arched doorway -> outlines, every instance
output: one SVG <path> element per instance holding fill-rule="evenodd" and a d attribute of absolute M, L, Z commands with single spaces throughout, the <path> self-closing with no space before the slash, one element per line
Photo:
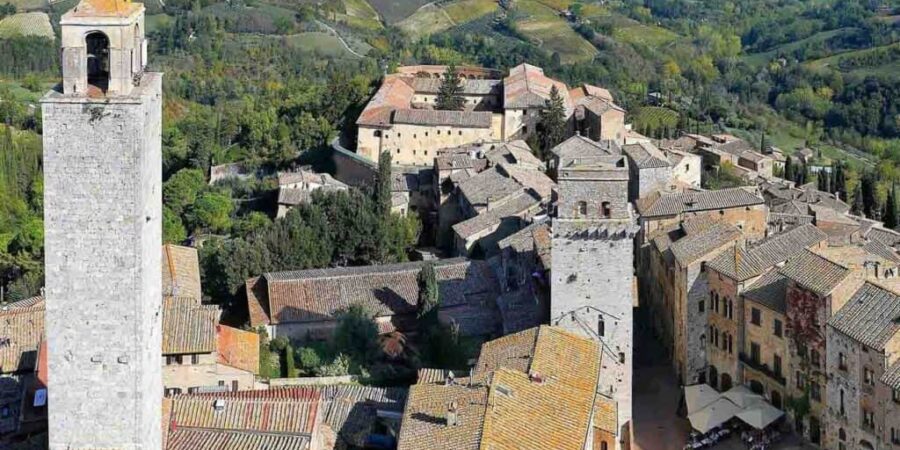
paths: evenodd
<path fill-rule="evenodd" d="M 135 24 L 134 31 L 134 47 L 132 51 L 132 73 L 138 73 L 142 72 L 143 66 L 143 42 L 141 36 L 140 24 Z"/>
<path fill-rule="evenodd" d="M 96 87 L 105 92 L 109 85 L 109 39 L 103 32 L 95 31 L 87 34 L 85 38 L 87 58 L 87 78 L 88 84 Z"/>
<path fill-rule="evenodd" d="M 771 393 L 771 404 L 775 407 L 779 409 L 783 409 L 782 398 L 780 392 L 778 391 L 773 390 Z"/>
<path fill-rule="evenodd" d="M 818 419 L 814 417 L 809 417 L 809 439 L 811 443 L 816 444 L 821 444 L 821 427 Z M 873 449 L 870 447 L 871 450 L 875 450 Z"/>
<path fill-rule="evenodd" d="M 859 443 L 861 449 L 866 450 L 874 450 L 874 446 L 869 442 L 866 440 L 861 440 Z"/>
<path fill-rule="evenodd" d="M 712 387 L 717 388 L 718 388 L 718 382 L 719 376 L 716 367 L 711 365 L 710 367 L 709 365 L 709 382 Z"/>
<path fill-rule="evenodd" d="M 762 384 L 758 381 L 753 379 L 750 383 L 750 387 L 751 391 L 759 395 L 763 395 L 764 393 L 764 388 Z"/>
<path fill-rule="evenodd" d="M 720 387 L 722 391 L 727 391 L 731 389 L 732 387 L 732 379 L 730 375 L 726 373 L 722 373 L 721 376 L 721 380 Z"/>

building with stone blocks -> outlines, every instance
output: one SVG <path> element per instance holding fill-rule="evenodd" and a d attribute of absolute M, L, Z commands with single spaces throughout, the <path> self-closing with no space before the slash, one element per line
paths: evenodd
<path fill-rule="evenodd" d="M 789 261 L 778 272 L 787 278 L 785 295 L 787 327 L 790 331 L 788 337 L 787 396 L 791 398 L 801 398 L 809 392 L 810 412 L 801 420 L 788 413 L 798 430 L 814 444 L 821 444 L 827 408 L 825 393 L 827 377 L 825 365 L 827 344 L 825 327 L 831 315 L 843 307 L 864 281 L 862 274 L 835 263 L 809 250 L 805 250 Z"/>
<path fill-rule="evenodd" d="M 82 448 L 161 449 L 160 404 L 162 396 L 160 239 L 161 235 L 161 74 L 145 72 L 144 5 L 126 1 L 84 0 L 61 17 L 63 83 L 41 99 L 44 124 L 46 315 L 49 372 L 63 375 L 50 377 L 49 438 L 51 450 Z"/>
<path fill-rule="evenodd" d="M 740 337 L 740 368 L 738 374 L 739 382 L 750 387 L 752 391 L 764 396 L 772 405 L 780 409 L 786 409 L 789 389 L 788 382 L 792 356 L 789 350 L 785 296 L 786 292 L 787 278 L 779 273 L 775 267 L 764 274 L 748 287 L 740 297 L 744 306 L 741 317 L 743 333 Z"/>
<path fill-rule="evenodd" d="M 283 336 L 293 340 L 326 340 L 331 338 L 341 312 L 352 305 L 361 305 L 374 315 L 381 333 L 396 331 L 414 331 L 417 323 L 416 316 L 419 293 L 418 276 L 425 262 L 412 262 L 395 264 L 347 268 L 318 269 L 269 273 L 246 281 L 246 287 L 251 327 L 265 326 L 272 339 Z M 436 261 L 434 267 L 441 296 L 441 306 L 438 316 L 442 323 L 459 326 L 459 332 L 465 336 L 493 336 L 501 326 L 496 303 L 499 292 L 495 271 L 487 262 L 460 258 Z"/>
<path fill-rule="evenodd" d="M 557 216 L 553 221 L 550 324 L 598 341 L 602 349 L 602 369 L 597 388 L 598 392 L 615 403 L 617 412 L 616 448 L 626 448 L 630 441 L 632 409 L 633 308 L 638 304 L 633 262 L 633 238 L 637 229 L 633 212 L 627 197 L 629 179 L 626 158 L 621 154 L 601 154 L 583 158 L 561 158 L 557 167 L 559 194 Z"/>
<path fill-rule="evenodd" d="M 827 347 L 826 370 L 829 375 L 827 383 L 827 423 L 823 447 L 828 449 L 853 448 L 893 448 L 896 442 L 891 442 L 887 415 L 892 412 L 888 406 L 893 402 L 892 389 L 879 381 L 893 364 L 900 360 L 900 324 L 896 323 L 900 315 L 900 296 L 892 288 L 868 282 L 859 288 L 850 300 L 829 319 L 826 333 Z M 894 438 L 898 438 L 899 427 L 893 425 Z"/>
<path fill-rule="evenodd" d="M 884 428 L 881 434 L 882 443 L 889 443 L 895 447 L 900 446 L 900 362 L 894 362 L 891 366 L 887 368 L 879 381 L 880 384 L 879 389 L 885 390 L 890 393 L 885 397 L 884 404 L 885 411 L 884 416 Z"/>
<path fill-rule="evenodd" d="M 707 334 L 710 310 L 707 263 L 721 253 L 729 250 L 735 242 L 743 238 L 740 229 L 726 223 L 694 219 L 672 229 L 667 233 L 661 233 L 652 241 L 649 256 L 649 275 L 643 286 L 647 295 L 649 309 L 653 318 L 652 325 L 667 347 L 677 376 L 683 384 L 693 384 L 706 380 L 708 372 L 706 356 L 710 338 Z"/>
<path fill-rule="evenodd" d="M 753 287 L 755 293 L 760 293 L 761 286 L 755 286 L 756 282 L 762 278 L 770 271 L 805 249 L 825 246 L 826 235 L 812 225 L 806 225 L 773 235 L 753 245 L 745 246 L 738 242 L 728 251 L 723 252 L 707 263 L 709 289 L 708 312 L 709 331 L 707 338 L 709 344 L 707 355 L 709 367 L 708 384 L 724 391 L 734 384 L 744 383 L 739 359 L 741 354 L 751 355 L 749 351 L 745 351 L 744 339 L 746 324 L 751 323 L 745 320 L 744 292 Z M 769 367 L 773 367 L 773 358 L 764 358 Z M 779 327 L 783 333 L 784 323 L 782 319 Z M 763 286 L 768 286 L 770 280 L 763 281 Z M 783 353 L 778 356 L 784 360 Z"/>
<path fill-rule="evenodd" d="M 441 83 L 440 74 L 447 68 L 443 66 L 400 67 L 396 73 L 386 76 L 381 86 L 362 112 L 357 122 L 359 129 L 356 153 L 369 160 L 376 161 L 381 152 L 390 151 L 395 165 L 430 166 L 439 149 L 490 141 L 525 140 L 535 132 L 540 113 L 555 87 L 563 101 L 570 134 L 578 127 L 586 136 L 623 141 L 626 133 L 624 121 L 625 111 L 616 105 L 608 90 L 588 85 L 572 88 L 546 76 L 541 68 L 524 63 L 509 70 L 508 76 L 501 79 L 498 72 L 490 69 L 466 68 L 460 71 L 462 92 L 466 104 L 462 111 L 435 110 L 437 93 Z"/>
<path fill-rule="evenodd" d="M 768 208 L 764 200 L 754 188 L 739 187 L 712 191 L 687 191 L 680 193 L 669 193 L 653 192 L 645 198 L 639 199 L 636 204 L 640 217 L 641 233 L 640 244 L 645 244 L 658 232 L 688 219 L 695 218 L 732 224 L 740 229 L 748 241 L 760 240 L 766 236 Z"/>
<path fill-rule="evenodd" d="M 653 191 L 665 188 L 673 181 L 673 169 L 672 164 L 664 153 L 651 143 L 646 142 L 642 143 L 630 144 L 623 146 L 622 151 L 628 156 L 630 172 L 629 198 L 633 201 L 646 196 Z"/>
<path fill-rule="evenodd" d="M 309 202 L 314 191 L 320 190 L 324 192 L 331 192 L 349 189 L 347 185 L 335 179 L 327 173 L 316 173 L 308 169 L 301 169 L 293 171 L 278 172 L 278 183 L 279 187 L 277 217 L 284 217 L 290 209 L 300 204 Z"/>

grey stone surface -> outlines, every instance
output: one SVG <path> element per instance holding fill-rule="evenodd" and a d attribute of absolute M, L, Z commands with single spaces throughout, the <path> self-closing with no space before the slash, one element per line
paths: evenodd
<path fill-rule="evenodd" d="M 49 370 L 49 437 L 51 450 L 110 448 L 129 450 L 158 450 L 161 446 L 161 251 L 161 75 L 149 73 L 128 96 L 92 98 L 64 95 L 52 90 L 42 101 L 44 132 L 46 291 Z"/>

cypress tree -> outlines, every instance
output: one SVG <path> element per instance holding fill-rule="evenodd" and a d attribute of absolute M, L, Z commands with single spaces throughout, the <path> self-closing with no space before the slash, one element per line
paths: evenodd
<path fill-rule="evenodd" d="M 551 149 L 563 141 L 565 137 L 566 127 L 565 108 L 562 97 L 554 84 L 551 90 L 549 99 L 545 101 L 545 106 L 540 113 L 540 122 L 539 131 L 541 146 L 542 156 L 546 154 Z"/>
<path fill-rule="evenodd" d="M 789 156 L 785 160 L 784 175 L 784 179 L 787 180 L 794 181 L 793 157 Z"/>
<path fill-rule="evenodd" d="M 385 151 L 380 154 L 379 158 L 375 197 L 377 205 L 378 212 L 382 217 L 386 217 L 390 214 L 391 206 L 392 176 L 391 170 L 392 157 L 390 152 Z"/>
<path fill-rule="evenodd" d="M 444 74 L 443 74 L 436 101 L 436 108 L 439 110 L 462 110 L 464 106 L 465 100 L 462 95 L 462 87 L 461 80 L 455 66 L 451 64 L 447 68 Z"/>
<path fill-rule="evenodd" d="M 895 188 L 893 185 L 891 189 L 888 193 L 883 218 L 885 227 L 892 229 L 897 228 L 897 214 L 896 195 Z"/>
<path fill-rule="evenodd" d="M 433 264 L 429 262 L 423 267 L 418 276 L 419 294 L 417 305 L 417 318 L 422 319 L 430 320 L 436 318 L 435 314 L 440 303 L 438 285 Z"/>

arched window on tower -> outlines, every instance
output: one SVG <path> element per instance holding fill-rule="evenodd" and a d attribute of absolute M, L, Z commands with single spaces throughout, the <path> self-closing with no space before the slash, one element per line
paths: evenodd
<path fill-rule="evenodd" d="M 599 337 L 604 337 L 605 335 L 605 323 L 603 317 L 601 316 L 602 317 L 598 317 L 598 319 L 597 328 Z"/>
<path fill-rule="evenodd" d="M 604 218 L 610 218 L 611 216 L 611 209 L 610 202 L 602 202 L 601 205 L 601 216 Z"/>
<path fill-rule="evenodd" d="M 87 34 L 85 38 L 87 54 L 87 72 L 88 84 L 94 86 L 104 92 L 108 90 L 110 77 L 109 70 L 109 39 L 103 32 L 95 31 Z"/>
<path fill-rule="evenodd" d="M 587 203 L 584 201 L 578 201 L 576 205 L 577 213 L 578 217 L 583 217 L 587 215 Z"/>

